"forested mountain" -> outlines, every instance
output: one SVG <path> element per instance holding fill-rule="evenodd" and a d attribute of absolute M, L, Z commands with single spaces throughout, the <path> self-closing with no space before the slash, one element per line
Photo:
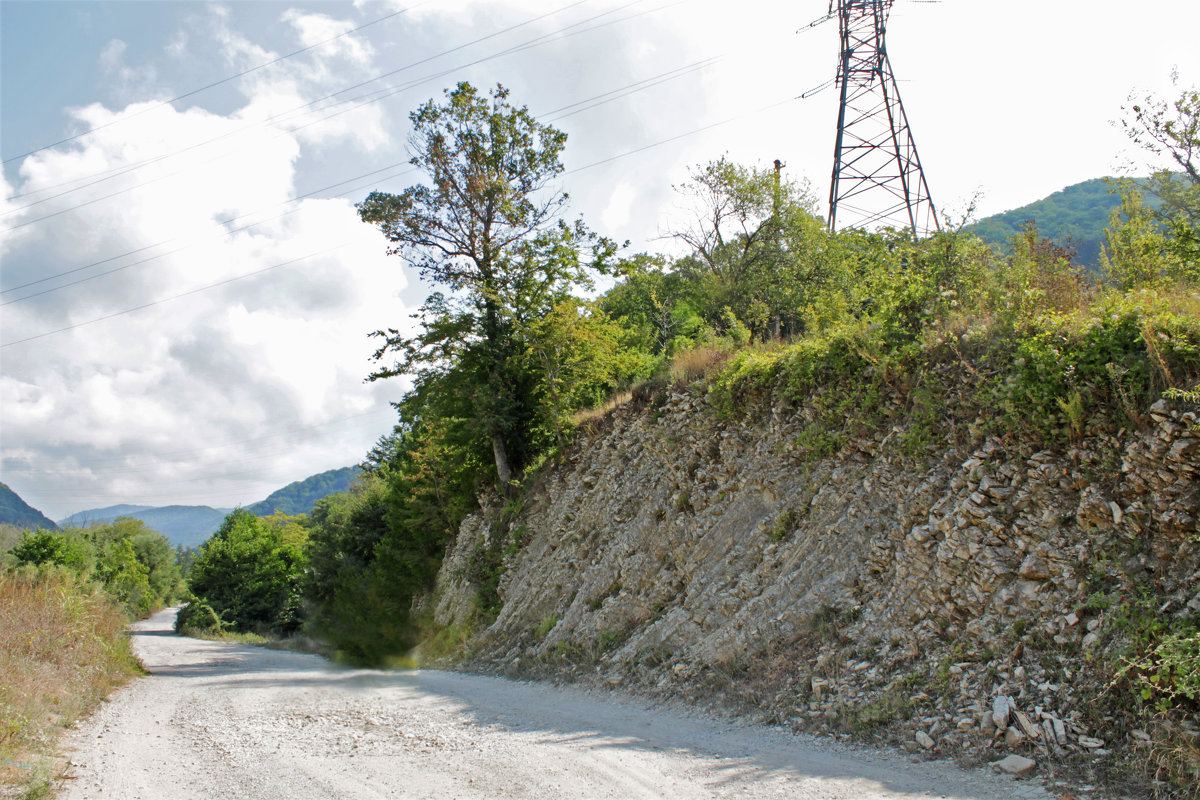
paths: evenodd
<path fill-rule="evenodd" d="M 324 472 L 290 484 L 270 494 L 266 499 L 248 506 L 247 510 L 258 516 L 267 516 L 277 511 L 290 515 L 309 513 L 317 501 L 331 494 L 347 491 L 352 481 L 361 472 L 357 466 L 351 466 Z"/>
<path fill-rule="evenodd" d="M 29 505 L 6 484 L 0 482 L 0 523 L 8 523 L 19 527 L 57 529 L 55 523 L 39 511 Z"/>
<path fill-rule="evenodd" d="M 966 231 L 975 234 L 991 244 L 1007 249 L 1013 238 L 1027 222 L 1033 222 L 1042 236 L 1060 245 L 1070 245 L 1077 249 L 1076 263 L 1095 268 L 1099 266 L 1099 256 L 1110 214 L 1121 202 L 1115 182 L 1109 178 L 1098 178 L 1069 186 L 1043 199 L 1015 209 L 987 217 L 967 227 Z"/>

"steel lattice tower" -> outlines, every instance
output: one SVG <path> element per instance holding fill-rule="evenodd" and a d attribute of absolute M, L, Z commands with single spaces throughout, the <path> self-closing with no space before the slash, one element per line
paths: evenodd
<path fill-rule="evenodd" d="M 940 228 L 888 58 L 885 43 L 886 22 L 894 0 L 837 0 L 841 43 L 840 62 L 837 84 L 842 89 L 831 186 L 828 225 L 832 232 L 839 225 L 866 228 L 880 226 L 909 228 L 918 238 Z"/>

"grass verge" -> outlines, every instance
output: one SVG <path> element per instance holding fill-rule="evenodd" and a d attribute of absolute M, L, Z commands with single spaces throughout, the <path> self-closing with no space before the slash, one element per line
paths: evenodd
<path fill-rule="evenodd" d="M 96 706 L 108 693 L 142 671 L 124 634 L 128 619 L 119 606 L 99 587 L 69 571 L 53 569 L 0 572 L 0 797 L 38 798 L 50 795 L 55 772 L 54 750 L 61 732 Z"/>

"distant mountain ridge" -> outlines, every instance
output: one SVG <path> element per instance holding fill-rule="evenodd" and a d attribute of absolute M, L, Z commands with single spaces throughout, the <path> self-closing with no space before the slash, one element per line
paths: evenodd
<path fill-rule="evenodd" d="M 20 496 L 4 483 L 0 483 L 0 523 L 5 523 L 24 528 L 41 528 L 51 530 L 57 529 L 57 525 L 40 511 L 27 504 Z"/>
<path fill-rule="evenodd" d="M 150 528 L 166 536 L 173 544 L 194 547 L 206 540 L 219 527 L 221 522 L 231 509 L 218 509 L 206 506 L 184 506 L 178 505 L 158 507 L 118 505 L 107 508 L 81 511 L 59 521 L 60 527 L 85 527 L 90 524 L 110 522 L 119 517 L 129 517 L 141 520 Z"/>
<path fill-rule="evenodd" d="M 225 517 L 233 509 L 176 505 L 161 507 L 130 505 L 115 505 L 104 508 L 79 511 L 59 521 L 60 526 L 66 527 L 108 522 L 121 516 L 139 519 L 152 529 L 166 536 L 174 544 L 192 548 L 200 545 L 216 531 Z M 272 493 L 266 499 L 244 507 L 258 516 L 268 516 L 277 510 L 287 514 L 308 513 L 317 501 L 330 494 L 346 491 L 359 472 L 359 467 L 346 467 L 324 472 L 290 484 Z"/>
<path fill-rule="evenodd" d="M 70 526 L 86 525 L 94 521 L 109 521 L 120 516 L 131 516 L 139 512 L 152 510 L 154 506 L 120 504 L 103 508 L 84 511 L 73 514 L 59 521 L 59 525 Z"/>

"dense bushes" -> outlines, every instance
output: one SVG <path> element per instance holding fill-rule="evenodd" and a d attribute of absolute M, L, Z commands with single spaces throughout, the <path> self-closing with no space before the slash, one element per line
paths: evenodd
<path fill-rule="evenodd" d="M 238 632 L 266 633 L 290 633 L 298 629 L 301 623 L 300 581 L 305 566 L 303 529 L 296 525 L 295 529 L 289 529 L 289 518 L 279 515 L 266 519 L 257 517 L 242 508 L 227 515 L 218 531 L 202 547 L 190 570 L 187 586 L 194 597 L 190 602 L 199 614 L 201 606 L 206 606 L 217 615 L 223 624 Z"/>
<path fill-rule="evenodd" d="M 174 551 L 166 538 L 149 529 L 139 520 L 122 517 L 109 524 L 84 528 L 26 531 L 10 553 L 16 564 L 62 567 L 88 579 L 96 580 L 133 615 L 143 616 L 178 599 L 182 590 L 182 582 Z"/>

